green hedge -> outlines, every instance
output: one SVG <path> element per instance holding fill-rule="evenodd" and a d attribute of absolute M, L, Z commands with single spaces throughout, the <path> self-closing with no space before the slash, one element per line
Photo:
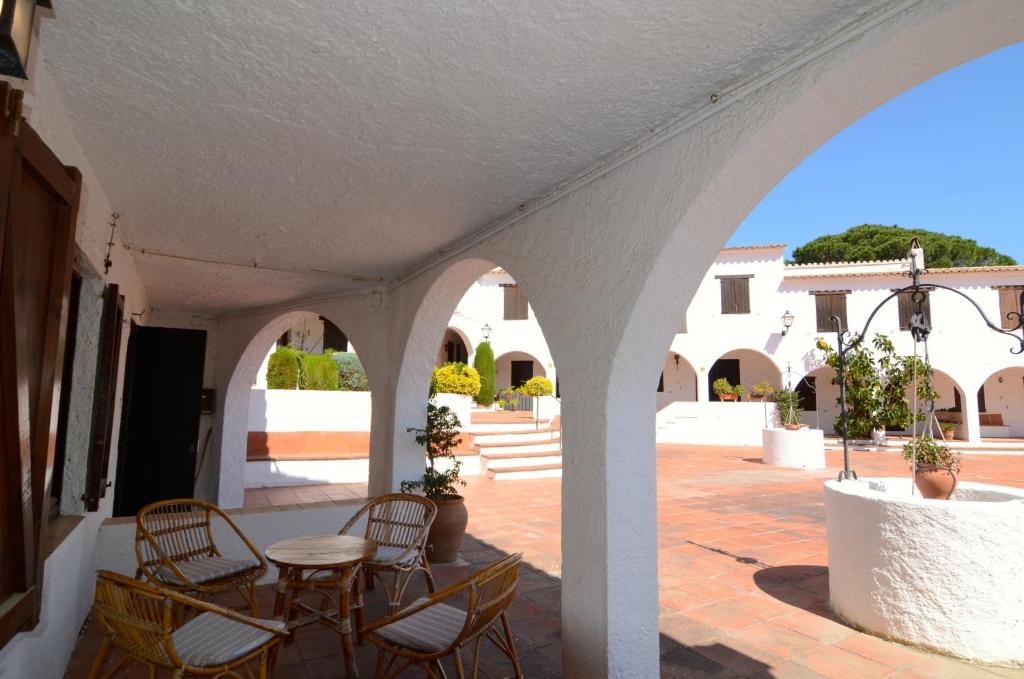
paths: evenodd
<path fill-rule="evenodd" d="M 489 342 L 484 341 L 477 346 L 474 359 L 474 367 L 479 374 L 481 386 L 476 396 L 476 402 L 482 406 L 488 407 L 492 405 L 494 401 L 496 387 L 495 368 L 495 361 L 493 351 Z"/>
<path fill-rule="evenodd" d="M 343 391 L 371 391 L 368 379 L 357 355 L 351 352 L 335 352 L 330 355 L 337 368 L 339 389 Z"/>
<path fill-rule="evenodd" d="M 434 368 L 432 376 L 431 387 L 433 393 L 450 393 L 477 396 L 481 389 L 481 379 L 479 373 L 473 368 L 467 366 L 463 363 L 449 363 L 440 368 Z"/>
<path fill-rule="evenodd" d="M 305 390 L 318 390 L 335 391 L 339 390 L 339 378 L 337 366 L 329 353 L 319 355 L 305 355 L 302 360 L 301 383 L 301 388 Z"/>
<path fill-rule="evenodd" d="M 294 389 L 298 388 L 300 380 L 302 353 L 288 347 L 279 347 L 270 357 L 268 364 L 267 377 L 267 383 L 268 389 Z"/>

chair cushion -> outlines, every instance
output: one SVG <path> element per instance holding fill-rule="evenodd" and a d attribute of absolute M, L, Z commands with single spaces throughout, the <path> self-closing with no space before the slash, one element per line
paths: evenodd
<path fill-rule="evenodd" d="M 391 565 L 395 564 L 405 566 L 411 565 L 417 561 L 419 557 L 419 553 L 418 549 L 414 550 L 406 557 L 400 561 L 397 561 L 407 549 L 403 547 L 387 546 L 380 546 L 373 558 L 366 561 L 369 564 L 378 566 Z"/>
<path fill-rule="evenodd" d="M 200 667 L 216 666 L 228 663 L 252 651 L 270 640 L 274 634 L 227 618 L 212 612 L 203 612 L 172 633 L 172 638 L 175 649 L 181 659 L 190 665 Z M 286 625 L 281 621 L 259 620 L 261 624 L 283 630 Z"/>
<path fill-rule="evenodd" d="M 188 580 L 193 583 L 203 583 L 219 579 L 239 573 L 258 566 L 257 562 L 250 560 L 235 560 L 222 557 L 204 557 L 185 561 L 176 562 L 175 565 Z M 166 583 L 176 585 L 186 585 L 169 567 L 161 566 L 157 571 L 157 575 Z"/>
<path fill-rule="evenodd" d="M 466 612 L 442 603 L 438 603 L 403 619 L 380 628 L 375 631 L 377 635 L 392 643 L 421 652 L 434 653 L 446 649 L 456 640 L 466 621 Z M 424 602 L 427 598 L 420 598 L 411 605 L 417 605 Z"/>

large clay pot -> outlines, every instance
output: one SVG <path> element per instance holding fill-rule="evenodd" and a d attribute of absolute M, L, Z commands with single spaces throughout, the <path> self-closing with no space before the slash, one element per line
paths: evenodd
<path fill-rule="evenodd" d="M 468 513 L 462 496 L 455 495 L 433 499 L 438 511 L 429 531 L 427 549 L 427 558 L 430 563 L 448 563 L 456 560 L 464 537 L 468 521 Z"/>
<path fill-rule="evenodd" d="M 914 480 L 915 484 L 924 499 L 941 499 L 948 500 L 956 488 L 957 482 L 956 474 L 951 469 L 928 465 L 918 464 Z"/>

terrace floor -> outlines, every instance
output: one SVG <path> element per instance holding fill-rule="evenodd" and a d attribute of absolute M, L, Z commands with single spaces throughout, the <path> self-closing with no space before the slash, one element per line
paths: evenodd
<path fill-rule="evenodd" d="M 840 453 L 828 453 L 829 471 L 809 472 L 763 466 L 758 448 L 658 445 L 658 481 L 661 666 L 662 677 L 768 678 L 871 677 L 1024 677 L 1024 671 L 971 665 L 862 634 L 839 623 L 829 612 L 826 541 L 821 483 L 842 466 Z M 470 514 L 469 535 L 462 554 L 469 564 L 435 568 L 440 584 L 447 584 L 507 552 L 524 552 L 520 592 L 511 612 L 526 677 L 560 677 L 560 479 L 497 481 L 471 477 L 465 491 Z M 337 638 L 325 630 L 303 629 L 281 655 L 275 678 L 342 677 L 343 671 Z M 1024 460 L 1014 456 L 970 455 L 964 457 L 962 479 L 1024 487 Z M 906 474 L 905 463 L 890 452 L 854 452 L 852 465 L 863 476 L 890 476 Z M 95 625 L 88 624 L 70 665 L 67 677 L 85 677 L 100 637 Z M 483 677 L 507 676 L 509 670 L 492 655 L 485 657 Z M 367 644 L 357 651 L 362 676 L 372 676 L 373 648 Z M 371 616 L 380 607 L 370 594 Z M 269 608 L 271 590 L 263 587 L 265 603 Z"/>

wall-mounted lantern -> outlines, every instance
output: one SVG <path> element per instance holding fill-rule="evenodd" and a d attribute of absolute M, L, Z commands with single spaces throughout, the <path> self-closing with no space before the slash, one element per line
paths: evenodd
<path fill-rule="evenodd" d="M 493 330 L 489 325 L 485 323 L 485 325 L 481 328 L 481 332 L 483 337 L 485 341 L 488 341 L 491 334 Z"/>
<path fill-rule="evenodd" d="M 788 310 L 782 315 L 781 319 L 783 326 L 782 336 L 786 335 L 793 324 L 795 319 L 794 315 Z"/>
<path fill-rule="evenodd" d="M 36 5 L 52 8 L 51 0 L 0 0 L 0 74 L 26 79 L 29 50 L 32 36 Z"/>

